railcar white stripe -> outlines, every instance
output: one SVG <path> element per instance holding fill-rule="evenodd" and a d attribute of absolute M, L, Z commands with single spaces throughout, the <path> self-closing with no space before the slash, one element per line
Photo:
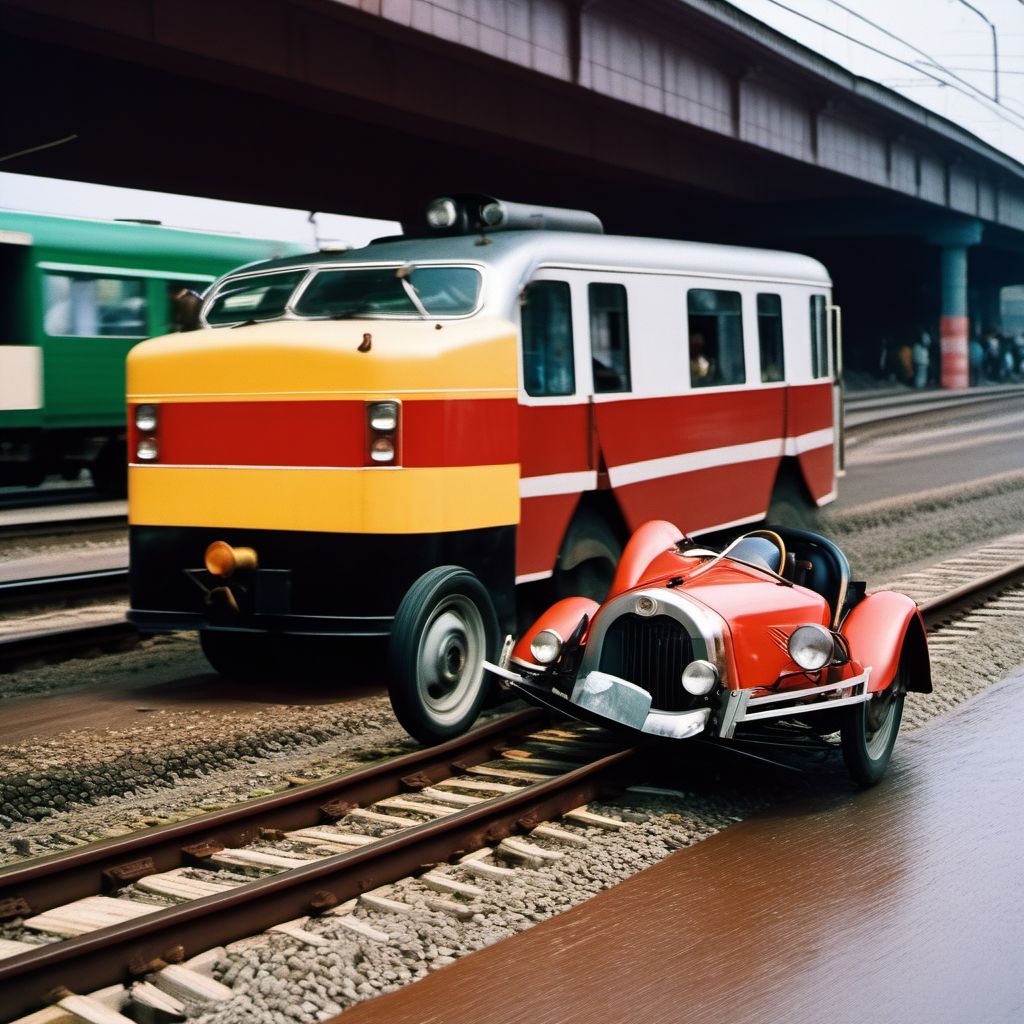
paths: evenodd
<path fill-rule="evenodd" d="M 819 448 L 834 444 L 834 430 L 830 427 L 793 437 L 785 438 L 784 454 L 788 456 L 798 455 Z"/>
<path fill-rule="evenodd" d="M 585 471 L 553 474 L 521 478 L 519 490 L 522 498 L 578 493 L 582 491 L 595 489 L 597 485 L 597 472 Z"/>
<path fill-rule="evenodd" d="M 516 585 L 539 581 L 553 577 L 553 570 L 549 569 L 541 571 L 528 573 L 516 576 L 515 581 Z"/>
<path fill-rule="evenodd" d="M 834 434 L 831 427 L 790 438 L 776 438 L 728 446 L 609 467 L 609 481 L 615 487 L 732 464 L 804 453 L 833 443 Z"/>

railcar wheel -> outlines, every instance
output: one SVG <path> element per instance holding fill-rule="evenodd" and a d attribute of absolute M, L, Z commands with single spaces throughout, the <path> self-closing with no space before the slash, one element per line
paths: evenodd
<path fill-rule="evenodd" d="M 276 664 L 270 637 L 264 635 L 201 630 L 199 635 L 202 651 L 212 668 L 220 675 L 237 680 L 254 680 L 265 679 L 273 673 Z"/>
<path fill-rule="evenodd" d="M 481 662 L 493 657 L 498 643 L 498 622 L 491 598 L 478 577 L 466 570 L 452 565 L 429 570 L 414 583 L 401 602 L 393 625 L 388 654 L 389 695 L 397 720 L 415 738 L 425 744 L 434 744 L 460 735 L 474 723 L 490 686 Z"/>
<path fill-rule="evenodd" d="M 847 769 L 855 781 L 865 787 L 874 785 L 882 778 L 888 766 L 901 723 L 906 690 L 906 671 L 902 657 L 895 678 L 887 689 L 875 694 L 867 702 L 851 705 L 844 709 L 840 729 L 842 752 Z"/>
<path fill-rule="evenodd" d="M 590 510 L 583 510 L 573 520 L 563 544 L 553 582 L 556 599 L 572 596 L 583 596 L 601 602 L 606 598 L 615 574 L 622 551 L 622 545 L 605 519 Z"/>

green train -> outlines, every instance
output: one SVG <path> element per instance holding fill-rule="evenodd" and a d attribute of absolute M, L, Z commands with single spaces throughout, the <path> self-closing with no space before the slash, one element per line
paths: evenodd
<path fill-rule="evenodd" d="M 39 485 L 49 473 L 75 479 L 87 467 L 98 491 L 114 497 L 125 491 L 125 356 L 138 341 L 175 330 L 183 291 L 202 292 L 211 281 L 243 263 L 305 252 L 307 247 L 291 243 L 176 229 L 148 223 L 95 220 L 0 211 L 0 485 Z"/>

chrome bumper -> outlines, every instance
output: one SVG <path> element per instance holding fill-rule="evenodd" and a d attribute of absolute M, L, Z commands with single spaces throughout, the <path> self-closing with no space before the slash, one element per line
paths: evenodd
<path fill-rule="evenodd" d="M 484 667 L 504 680 L 522 694 L 569 714 L 577 714 L 589 721 L 602 721 L 650 735 L 675 739 L 687 739 L 705 732 L 712 710 L 708 707 L 677 713 L 651 710 L 651 695 L 645 690 L 626 680 L 595 670 L 577 679 L 571 695 L 566 695 L 552 689 L 546 690 L 512 670 L 484 661 Z"/>
<path fill-rule="evenodd" d="M 753 690 L 729 690 L 724 696 L 717 736 L 723 739 L 729 739 L 733 737 L 738 726 L 744 723 L 785 716 L 789 717 L 868 701 L 871 696 L 868 687 L 871 669 L 867 668 L 862 674 L 834 683 L 797 690 L 784 691 L 757 697 L 752 696 Z M 785 701 L 820 696 L 822 698 L 793 706 L 789 705 L 781 708 L 771 706 Z M 845 696 L 833 696 L 843 690 L 850 690 L 850 694 Z"/>

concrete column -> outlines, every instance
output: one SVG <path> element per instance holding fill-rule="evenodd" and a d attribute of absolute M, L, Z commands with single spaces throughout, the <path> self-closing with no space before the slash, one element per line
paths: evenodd
<path fill-rule="evenodd" d="M 941 306 L 940 329 L 941 370 L 940 383 L 943 388 L 965 388 L 969 386 L 968 345 L 969 341 L 969 328 L 967 283 L 968 275 L 968 254 L 966 246 L 944 246 L 941 251 Z"/>
<path fill-rule="evenodd" d="M 968 354 L 970 327 L 968 308 L 968 248 L 981 243 L 983 231 L 981 221 L 964 220 L 957 222 L 948 222 L 930 234 L 927 241 L 941 247 L 941 281 L 940 344 L 941 362 L 940 383 L 943 388 L 965 388 L 969 386 L 969 363 Z"/>

